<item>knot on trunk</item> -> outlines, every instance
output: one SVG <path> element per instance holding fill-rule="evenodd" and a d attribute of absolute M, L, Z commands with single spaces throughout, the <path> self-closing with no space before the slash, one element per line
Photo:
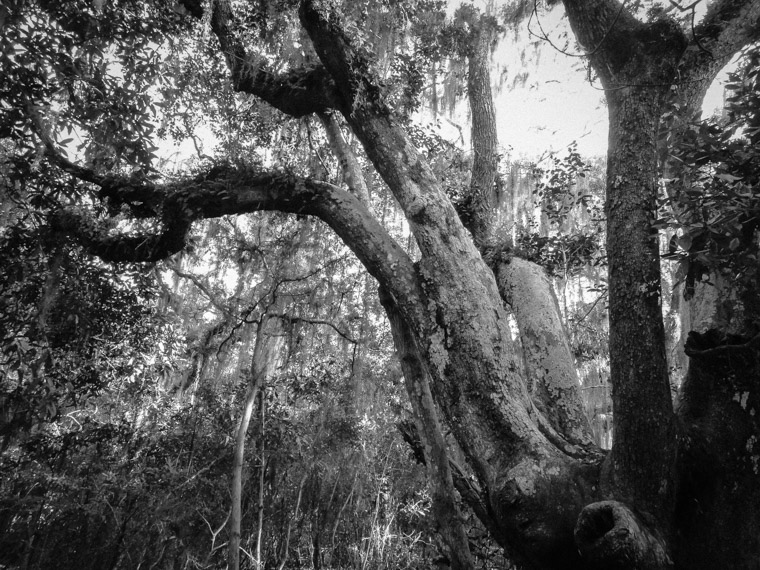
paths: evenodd
<path fill-rule="evenodd" d="M 589 570 L 613 568 L 621 570 L 645 568 L 649 570 L 668 569 L 673 567 L 666 543 L 657 530 L 652 528 L 624 504 L 616 501 L 601 501 L 586 506 L 579 515 L 574 532 L 576 544 Z"/>

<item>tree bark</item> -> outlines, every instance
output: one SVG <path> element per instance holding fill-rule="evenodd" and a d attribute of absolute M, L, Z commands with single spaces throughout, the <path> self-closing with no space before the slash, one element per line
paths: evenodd
<path fill-rule="evenodd" d="M 625 97 L 608 95 L 610 114 L 610 143 L 608 153 L 608 181 L 605 211 L 607 216 L 607 248 L 609 263 L 610 370 L 614 416 L 613 471 L 614 484 L 636 507 L 668 521 L 673 502 L 673 470 L 675 455 L 675 430 L 665 348 L 665 335 L 661 307 L 659 243 L 653 224 L 656 215 L 657 173 L 656 136 L 663 94 L 651 88 L 629 88 Z"/>
<path fill-rule="evenodd" d="M 760 2 L 717 2 L 711 5 L 704 20 L 687 38 L 674 22 L 662 17 L 644 25 L 615 0 L 564 0 L 573 30 L 605 88 L 610 119 L 606 213 L 608 238 L 610 318 L 610 349 L 615 435 L 606 492 L 640 513 L 650 534 L 658 538 L 650 543 L 647 567 L 666 567 L 671 557 L 679 568 L 695 567 L 682 561 L 687 548 L 674 549 L 673 536 L 683 537 L 684 519 L 676 511 L 676 491 L 683 488 L 684 450 L 677 432 L 670 398 L 660 302 L 659 252 L 651 221 L 654 217 L 658 170 L 657 143 L 661 116 L 675 99 L 688 113 L 728 54 L 758 32 Z M 589 520 L 598 522 L 605 509 L 596 509 Z M 663 539 L 665 558 L 659 554 L 659 540 Z M 683 502 L 681 489 L 678 500 L 679 510 Z M 715 57 L 710 50 L 722 46 Z M 637 533 L 630 522 L 630 536 Z"/>
<path fill-rule="evenodd" d="M 463 525 L 463 517 L 456 500 L 456 494 L 445 441 L 430 388 L 429 374 L 419 352 L 416 339 L 401 316 L 391 297 L 381 291 L 380 297 L 389 319 L 395 345 L 399 353 L 406 389 L 410 399 L 419 435 L 421 436 L 430 484 L 432 488 L 432 512 L 448 549 L 452 570 L 467 570 L 476 568 L 470 551 L 468 538 Z"/>
<path fill-rule="evenodd" d="M 666 21 L 643 25 L 615 1 L 597 0 L 590 2 L 567 0 L 565 4 L 575 35 L 584 47 L 606 90 L 610 118 L 605 212 L 607 219 L 607 249 L 609 266 L 610 368 L 612 388 L 614 438 L 609 482 L 612 493 L 669 525 L 674 496 L 673 473 L 675 455 L 675 430 L 669 384 L 661 301 L 658 238 L 652 226 L 655 218 L 658 177 L 657 135 L 660 116 L 669 85 L 675 80 L 675 67 L 686 45 L 683 35 L 675 25 Z"/>
<path fill-rule="evenodd" d="M 349 189 L 365 206 L 369 207 L 369 189 L 361 167 L 353 151 L 346 141 L 337 118 L 333 113 L 319 113 L 319 117 L 323 125 L 331 148 L 340 165 L 345 182 Z"/>
<path fill-rule="evenodd" d="M 469 22 L 472 27 L 467 54 L 468 70 L 467 90 L 472 120 L 471 135 L 473 158 L 470 187 L 461 210 L 462 221 L 472 234 L 475 245 L 481 248 L 492 240 L 493 236 L 497 202 L 496 185 L 498 170 L 498 138 L 496 128 L 496 118 L 491 87 L 490 64 L 491 47 L 493 42 L 495 22 L 492 16 L 486 13 L 477 15 L 477 20 Z"/>
<path fill-rule="evenodd" d="M 492 264 L 502 296 L 512 308 L 520 335 L 528 385 L 532 400 L 554 429 L 571 445 L 591 446 L 590 428 L 579 392 L 580 383 L 565 329 L 560 317 L 558 303 L 550 282 L 542 267 L 514 256 Z"/>
<path fill-rule="evenodd" d="M 603 570 L 612 568 L 618 570 L 655 569 L 668 569 L 674 567 L 669 554 L 669 545 L 663 536 L 654 531 L 637 515 L 624 504 L 614 501 L 601 501 L 586 506 L 580 514 L 575 531 L 575 539 L 582 556 L 589 561 L 588 570 Z"/>

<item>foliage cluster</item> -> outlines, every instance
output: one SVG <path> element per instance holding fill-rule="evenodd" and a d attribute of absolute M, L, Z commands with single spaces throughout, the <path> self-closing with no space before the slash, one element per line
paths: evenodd
<path fill-rule="evenodd" d="M 672 147 L 672 157 L 683 167 L 678 176 L 665 181 L 665 194 L 661 201 L 662 215 L 658 221 L 658 227 L 674 232 L 666 258 L 680 261 L 679 280 L 685 283 L 685 294 L 688 299 L 693 294 L 695 283 L 709 278 L 710 274 L 718 274 L 739 285 L 746 302 L 756 304 L 760 277 L 758 270 L 758 228 L 760 224 L 760 201 L 758 193 L 760 178 L 760 156 L 757 151 L 760 137 L 760 51 L 756 48 L 746 52 L 738 69 L 732 73 L 726 86 L 729 91 L 723 116 L 693 122 L 682 127 L 685 131 L 681 143 Z"/>
<path fill-rule="evenodd" d="M 527 227 L 518 232 L 515 245 L 522 256 L 543 266 L 550 275 L 566 278 L 581 271 L 588 266 L 602 267 L 607 263 L 604 248 L 603 184 L 604 178 L 599 164 L 593 165 L 582 158 L 578 152 L 576 143 L 572 143 L 563 155 L 553 154 L 533 168 L 534 185 L 532 190 L 535 210 L 539 212 L 538 216 L 529 219 Z"/>

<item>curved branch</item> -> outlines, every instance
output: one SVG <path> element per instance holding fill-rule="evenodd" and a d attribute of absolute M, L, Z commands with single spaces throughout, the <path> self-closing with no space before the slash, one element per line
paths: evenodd
<path fill-rule="evenodd" d="M 255 95 L 284 113 L 297 118 L 314 113 L 324 112 L 334 107 L 334 85 L 324 68 L 319 67 L 295 69 L 283 74 L 277 74 L 265 69 L 263 58 L 256 58 L 247 52 L 242 42 L 236 35 L 232 28 L 233 13 L 228 0 L 217 0 L 212 2 L 211 27 L 221 46 L 230 73 L 234 88 L 238 91 Z M 195 0 L 181 0 L 181 4 L 196 18 L 202 18 L 204 8 Z"/>
<path fill-rule="evenodd" d="M 701 22 L 694 27 L 694 43 L 703 56 L 728 59 L 741 48 L 760 38 L 760 3 L 756 0 L 717 0 L 708 5 L 707 11 Z M 705 49 L 710 50 L 705 54 Z"/>
<path fill-rule="evenodd" d="M 127 202 L 137 196 L 146 202 L 157 205 L 156 210 L 163 222 L 163 230 L 155 234 L 135 236 L 110 234 L 84 214 L 68 210 L 56 212 L 52 221 L 54 228 L 73 236 L 91 252 L 110 261 L 156 261 L 182 249 L 187 231 L 194 220 L 270 210 L 318 217 L 328 224 L 353 251 L 371 274 L 392 293 L 403 308 L 418 313 L 421 306 L 416 274 L 411 259 L 356 197 L 336 186 L 283 173 L 265 173 L 230 167 L 216 168 L 194 179 L 162 185 L 109 178 L 107 187 L 109 197 L 118 202 Z"/>
<path fill-rule="evenodd" d="M 697 25 L 692 24 L 692 32 L 689 45 L 679 65 L 679 73 L 682 94 L 680 102 L 682 106 L 688 105 L 692 112 L 700 107 L 705 93 L 717 74 L 739 50 L 760 39 L 760 0 L 719 0 L 710 4 L 704 17 Z M 684 110 L 684 117 L 689 113 Z"/>
<path fill-rule="evenodd" d="M 116 234 L 110 233 L 106 225 L 97 223 L 85 214 L 72 210 L 60 210 L 51 215 L 49 223 L 52 230 L 71 236 L 90 253 L 110 262 L 156 262 L 184 249 L 186 236 L 192 221 L 184 217 L 179 217 L 165 221 L 163 228 L 157 232 L 134 235 Z"/>

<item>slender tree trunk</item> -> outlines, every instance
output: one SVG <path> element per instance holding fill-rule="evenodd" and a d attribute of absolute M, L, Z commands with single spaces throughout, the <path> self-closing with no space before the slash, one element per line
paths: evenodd
<path fill-rule="evenodd" d="M 252 373 L 246 394 L 243 410 L 236 434 L 231 495 L 232 509 L 230 520 L 230 535 L 228 553 L 228 570 L 238 570 L 241 532 L 242 506 L 242 489 L 243 469 L 245 461 L 245 442 L 256 399 L 267 379 L 273 373 L 282 349 L 283 338 L 279 333 L 279 319 L 263 316 L 258 324 L 252 366 Z"/>
<path fill-rule="evenodd" d="M 257 518 L 256 559 L 257 570 L 262 569 L 262 549 L 264 518 L 264 489 L 266 464 L 264 431 L 265 429 L 265 417 L 266 405 L 265 394 L 262 390 L 260 397 L 260 424 L 259 461 L 260 461 L 258 483 Z"/>
<path fill-rule="evenodd" d="M 471 132 L 473 159 L 470 187 L 462 213 L 462 221 L 471 232 L 476 245 L 480 247 L 488 243 L 495 228 L 497 198 L 496 193 L 496 184 L 498 161 L 498 138 L 496 128 L 496 119 L 490 80 L 490 60 L 491 46 L 494 34 L 492 16 L 482 13 L 473 25 L 467 57 L 468 65 L 468 97 L 472 118 Z"/>
<path fill-rule="evenodd" d="M 237 430 L 233 466 L 233 475 L 231 495 L 232 511 L 230 519 L 230 534 L 228 554 L 228 570 L 239 570 L 239 556 L 241 532 L 242 506 L 242 482 L 244 461 L 245 441 L 250 420 L 258 393 L 261 385 L 259 381 L 253 381 L 248 387 L 242 415 Z"/>
<path fill-rule="evenodd" d="M 345 500 L 338 511 L 330 534 L 331 540 L 331 561 L 333 560 L 335 552 L 336 546 L 335 538 L 342 514 L 350 502 L 353 495 L 358 477 L 358 469 L 354 475 L 350 489 Z"/>
<path fill-rule="evenodd" d="M 329 144 L 340 165 L 344 180 L 349 189 L 366 207 L 370 208 L 370 199 L 369 187 L 358 159 L 354 151 L 345 139 L 339 121 L 333 113 L 320 113 L 319 117 L 325 129 Z M 351 372 L 352 412 L 357 414 L 361 409 L 363 405 L 361 400 L 365 388 L 363 384 L 365 363 L 365 357 L 364 353 L 366 337 L 370 326 L 369 319 L 370 287 L 371 277 L 367 275 L 363 281 L 362 297 L 363 311 L 359 342 L 354 346 L 354 359 Z"/>
<path fill-rule="evenodd" d="M 352 193 L 365 205 L 369 206 L 369 189 L 367 184 L 361 167 L 353 151 L 346 140 L 341 129 L 339 121 L 333 113 L 320 113 L 319 116 L 326 132 L 328 141 L 333 152 L 340 164 L 344 179 L 346 184 Z"/>
<path fill-rule="evenodd" d="M 298 516 L 302 496 L 303 488 L 308 477 L 308 470 L 302 477 L 299 483 L 296 503 L 293 516 L 292 518 L 288 520 L 286 530 L 282 556 L 277 570 L 283 570 L 284 567 L 288 559 L 290 538 L 291 533 L 292 523 Z"/>

